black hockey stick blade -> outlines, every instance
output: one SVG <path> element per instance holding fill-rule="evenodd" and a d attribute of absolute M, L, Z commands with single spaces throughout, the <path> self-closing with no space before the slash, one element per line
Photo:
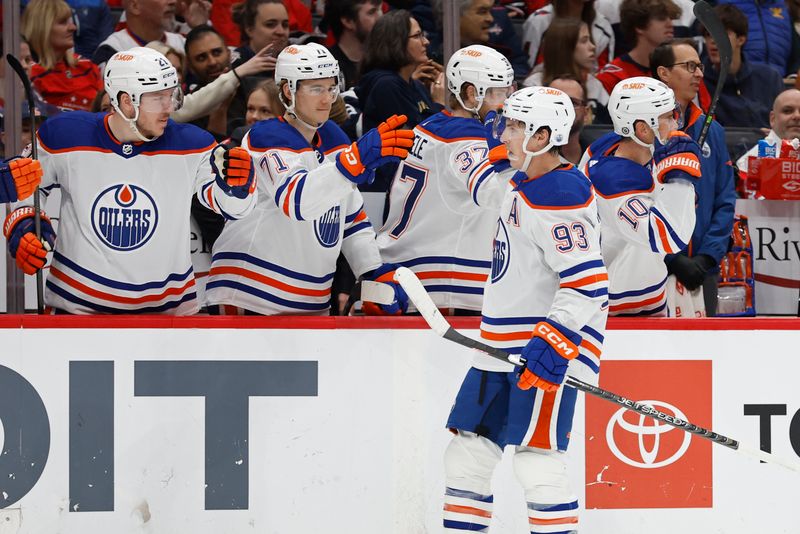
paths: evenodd
<path fill-rule="evenodd" d="M 19 60 L 11 54 L 6 54 L 6 60 L 22 82 L 28 104 L 31 123 L 31 155 L 34 160 L 38 160 L 37 140 L 36 137 L 35 102 L 33 98 L 33 91 L 30 80 Z M 34 217 L 35 235 L 41 242 L 41 218 L 40 195 L 39 187 L 34 191 Z M 44 287 L 42 270 L 41 269 L 36 272 L 37 306 L 37 314 L 44 314 Z"/>
<path fill-rule="evenodd" d="M 616 404 L 629 410 L 662 422 L 679 429 L 704 438 L 733 450 L 738 451 L 765 462 L 777 464 L 800 473 L 800 462 L 787 460 L 762 451 L 743 446 L 740 442 L 658 410 L 649 405 L 638 402 L 601 388 L 587 383 L 568 375 L 564 383 L 586 393 Z M 525 360 L 518 356 L 460 334 L 451 326 L 438 309 L 420 281 L 412 271 L 404 267 L 400 267 L 395 272 L 395 281 L 400 284 L 432 330 L 442 337 L 466 347 L 478 350 L 496 359 L 519 366 L 525 365 Z"/>
<path fill-rule="evenodd" d="M 702 147 L 707 137 L 716 107 L 729 70 L 732 58 L 732 48 L 725 28 L 711 5 L 704 0 L 699 0 L 694 4 L 693 11 L 696 17 L 706 29 L 716 45 L 720 55 L 719 75 L 712 99 L 706 114 L 706 118 L 703 124 L 700 135 L 697 140 L 698 144 Z"/>

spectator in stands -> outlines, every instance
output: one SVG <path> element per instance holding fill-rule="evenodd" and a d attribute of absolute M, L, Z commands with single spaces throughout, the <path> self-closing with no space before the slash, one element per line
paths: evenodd
<path fill-rule="evenodd" d="M 75 52 L 84 57 L 91 58 L 94 52 L 101 42 L 105 39 L 114 31 L 115 19 L 106 0 L 68 0 L 67 2 L 73 10 L 74 19 L 77 29 L 74 37 L 75 45 Z M 26 7 L 29 0 L 21 0 L 20 6 Z"/>
<path fill-rule="evenodd" d="M 413 128 L 426 117 L 443 109 L 445 94 L 444 73 L 440 72 L 437 80 L 432 84 L 430 93 L 422 82 L 413 78 L 414 71 L 429 61 L 426 50 L 429 42 L 416 21 L 407 10 L 393 10 L 382 16 L 376 23 L 366 42 L 366 53 L 361 66 L 361 80 L 355 91 L 361 107 L 361 127 L 356 130 L 356 135 L 374 128 L 394 114 L 407 115 L 406 128 Z M 387 192 L 397 166 L 389 164 L 377 170 L 375 181 L 369 189 Z"/>
<path fill-rule="evenodd" d="M 209 23 L 210 12 L 212 3 L 208 0 L 177 0 L 174 21 L 173 25 L 170 31 L 186 36 L 192 29 Z"/>
<path fill-rule="evenodd" d="M 701 150 L 702 154 L 701 163 L 702 178 L 695 184 L 697 199 L 695 228 L 687 251 L 680 254 L 668 255 L 665 259 L 669 273 L 674 274 L 679 281 L 690 290 L 703 286 L 707 316 L 715 316 L 716 306 L 719 262 L 726 252 L 733 224 L 735 198 L 733 171 L 725 140 L 724 129 L 714 120 Z M 683 113 L 684 121 L 682 130 L 694 139 L 698 139 L 706 116 L 693 102 L 702 81 L 702 64 L 691 40 L 676 40 L 656 48 L 651 56 L 651 64 L 654 75 L 672 89 Z"/>
<path fill-rule="evenodd" d="M 25 9 L 21 20 L 22 33 L 30 44 L 31 50 L 38 62 L 32 65 L 30 74 L 32 83 L 45 102 L 65 109 L 78 110 L 89 110 L 97 93 L 102 87 L 102 80 L 98 67 L 88 60 L 81 57 L 74 53 L 74 35 L 76 28 L 72 18 L 72 10 L 64 0 L 32 0 Z"/>
<path fill-rule="evenodd" d="M 232 9 L 234 13 L 242 4 L 239 0 L 214 0 L 211 9 L 211 24 L 220 31 L 228 45 L 237 47 L 245 43 L 246 34 L 241 28 L 240 24 L 231 15 Z M 287 32 L 302 32 L 309 33 L 313 31 L 311 13 L 307 5 L 301 0 L 283 0 L 283 4 L 288 13 L 288 25 Z"/>
<path fill-rule="evenodd" d="M 272 59 L 267 72 L 263 73 L 263 77 L 271 77 L 274 70 L 275 60 L 279 54 L 289 43 L 289 14 L 282 0 L 247 0 L 234 6 L 233 19 L 240 27 L 242 45 L 235 50 L 239 56 L 234 65 L 237 65 L 253 57 L 257 51 L 270 46 L 269 52 Z"/>
<path fill-rule="evenodd" d="M 356 90 L 363 112 L 363 132 L 373 128 L 394 114 L 405 114 L 408 118 L 405 128 L 413 128 L 425 117 L 442 109 L 444 102 L 444 89 L 443 76 L 434 84 L 433 95 L 429 94 L 421 82 L 411 79 L 416 68 L 428 61 L 426 49 L 429 42 L 420 29 L 419 25 L 407 10 L 395 10 L 386 14 L 377 21 L 367 40 L 366 52 L 362 65 L 362 79 Z"/>
<path fill-rule="evenodd" d="M 92 104 L 90 111 L 94 113 L 103 112 L 101 113 L 106 113 L 111 112 L 112 108 L 109 97 L 105 89 L 101 89 L 96 96 Z"/>
<path fill-rule="evenodd" d="M 19 58 L 20 63 L 30 79 L 31 73 L 31 69 L 35 61 L 33 57 L 31 48 L 27 40 L 23 37 L 21 37 L 20 42 L 19 55 L 18 60 Z"/>
<path fill-rule="evenodd" d="M 733 4 L 719 4 L 714 9 L 725 29 L 732 48 L 732 57 L 728 73 L 716 107 L 715 118 L 724 127 L 764 127 L 768 124 L 770 111 L 774 100 L 784 89 L 783 78 L 774 68 L 766 64 L 748 61 L 741 52 L 747 40 L 748 30 L 748 21 L 742 12 Z M 705 71 L 705 81 L 709 92 L 713 93 L 717 84 L 720 58 L 717 46 L 709 34 L 704 31 L 707 55 L 704 59 Z"/>
<path fill-rule="evenodd" d="M 187 91 L 189 93 L 215 80 L 230 69 L 231 63 L 231 54 L 222 37 L 216 29 L 207 25 L 202 25 L 190 30 L 185 45 L 187 65 L 186 73 Z"/>
<path fill-rule="evenodd" d="M 632 47 L 629 52 L 614 59 L 597 74 L 597 78 L 604 86 L 609 95 L 618 81 L 636 76 L 650 76 L 650 54 L 661 44 L 673 38 L 673 20 L 681 16 L 681 9 L 671 0 L 623 0 L 620 8 L 621 18 L 621 30 L 626 40 Z"/>
<path fill-rule="evenodd" d="M 614 46 L 615 58 L 628 53 L 635 43 L 629 42 L 622 32 L 621 25 L 621 5 L 623 0 L 595 0 L 595 7 L 597 12 L 607 18 L 612 26 L 615 38 L 615 48 Z M 690 0 L 673 0 L 680 10 L 680 16 L 672 20 L 673 31 L 676 38 L 682 38 L 693 37 L 697 35 L 696 24 L 696 19 L 693 12 L 694 1 Z"/>
<path fill-rule="evenodd" d="M 359 67 L 365 52 L 365 42 L 375 23 L 383 14 L 380 0 L 341 0 L 326 3 L 324 17 L 328 27 L 336 40 L 336 44 L 328 48 L 338 61 L 344 80 L 344 87 L 348 89 L 356 85 L 359 80 Z"/>
<path fill-rule="evenodd" d="M 174 0 L 126 0 L 124 14 L 126 27 L 112 34 L 102 42 L 93 55 L 92 60 L 97 64 L 103 66 L 112 55 L 119 51 L 129 50 L 134 47 L 144 47 L 148 42 L 160 40 L 183 55 L 185 38 L 179 34 L 167 30 L 173 28 L 176 5 Z"/>
<path fill-rule="evenodd" d="M 789 140 L 800 137 L 800 90 L 792 88 L 784 91 L 776 97 L 769 115 L 770 130 L 765 139 L 774 144 L 780 144 L 784 139 Z M 747 175 L 749 156 L 757 156 L 759 146 L 755 145 L 735 163 L 740 173 Z"/>
<path fill-rule="evenodd" d="M 743 50 L 748 61 L 766 63 L 774 67 L 783 76 L 796 73 L 798 66 L 797 56 L 793 52 L 792 22 L 786 3 L 782 0 L 718 0 L 718 4 L 733 4 L 743 12 L 749 21 L 747 40 Z"/>
<path fill-rule="evenodd" d="M 570 132 L 569 139 L 567 144 L 559 147 L 559 151 L 563 159 L 569 162 L 577 165 L 581 158 L 583 151 L 580 140 L 580 136 L 587 119 L 587 111 L 589 108 L 583 83 L 580 79 L 571 74 L 565 74 L 552 79 L 547 86 L 557 89 L 567 94 L 572 102 L 575 112 L 575 118 Z"/>
<path fill-rule="evenodd" d="M 523 51 L 521 39 L 510 16 L 515 11 L 511 11 L 500 5 L 494 5 L 491 10 L 493 22 L 489 30 L 489 41 L 485 44 L 503 54 L 510 62 L 515 73 L 515 78 L 522 79 L 531 71 L 528 65 L 528 55 Z"/>
<path fill-rule="evenodd" d="M 596 67 L 602 67 L 615 57 L 614 49 L 615 45 L 613 30 L 610 23 L 606 18 L 595 11 L 594 1 L 576 0 L 553 0 L 552 4 L 547 5 L 530 15 L 523 25 L 523 48 L 528 55 L 528 64 L 532 68 L 543 60 L 540 49 L 540 45 L 544 35 L 554 18 L 577 18 L 583 20 L 591 30 L 592 39 L 596 46 Z"/>
<path fill-rule="evenodd" d="M 587 99 L 595 117 L 599 118 L 600 122 L 611 123 L 605 108 L 610 97 L 603 86 L 591 73 L 594 67 L 596 47 L 592 41 L 588 26 L 581 19 L 567 18 L 558 18 L 553 20 L 542 41 L 542 53 L 544 60 L 522 84 L 526 86 L 547 85 L 557 77 L 568 74 L 585 86 L 587 95 L 581 96 L 581 100 Z M 574 50 L 572 55 L 564 52 L 569 50 Z"/>

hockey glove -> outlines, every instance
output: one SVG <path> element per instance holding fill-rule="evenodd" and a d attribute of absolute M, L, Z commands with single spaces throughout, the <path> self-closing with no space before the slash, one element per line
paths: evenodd
<path fill-rule="evenodd" d="M 484 119 L 484 126 L 486 133 L 487 144 L 489 149 L 488 158 L 490 162 L 493 166 L 496 172 L 502 172 L 510 167 L 510 163 L 508 159 L 508 152 L 506 147 L 495 135 L 495 128 L 494 124 L 497 119 L 497 111 L 489 111 Z"/>
<path fill-rule="evenodd" d="M 238 147 L 228 149 L 220 144 L 212 150 L 211 163 L 215 176 L 216 183 L 226 195 L 242 199 L 247 198 L 256 188 L 255 175 L 250 155 L 245 149 Z"/>
<path fill-rule="evenodd" d="M 41 181 L 43 174 L 42 168 L 40 162 L 29 158 L 13 158 L 0 163 L 0 203 L 14 202 L 19 200 L 23 200 L 31 195 L 36 189 Z"/>
<path fill-rule="evenodd" d="M 9 252 L 15 259 L 18 266 L 26 274 L 34 274 L 45 266 L 47 252 L 51 250 L 55 242 L 55 234 L 49 219 L 45 213 L 41 211 L 41 230 L 44 241 L 40 241 L 35 235 L 34 212 L 34 207 L 22 207 L 9 214 L 4 223 L 3 232 L 8 242 Z"/>
<path fill-rule="evenodd" d="M 521 354 L 526 360 L 526 365 L 518 380 L 518 388 L 527 390 L 534 386 L 548 392 L 556 391 L 564 380 L 570 360 L 578 356 L 578 346 L 582 339 L 580 335 L 549 319 L 545 319 L 535 325 L 532 338 L 523 349 Z"/>
<path fill-rule="evenodd" d="M 380 304 L 369 302 L 364 302 L 362 308 L 366 315 L 400 315 L 406 312 L 408 307 L 408 296 L 401 286 L 394 281 L 394 272 L 398 265 L 390 264 L 384 264 L 372 272 L 364 275 L 365 278 L 390 285 L 394 291 L 395 295 L 394 301 L 390 304 Z"/>
<path fill-rule="evenodd" d="M 669 134 L 667 143 L 663 145 L 658 144 L 654 152 L 655 174 L 660 183 L 667 183 L 676 179 L 681 179 L 693 182 L 701 177 L 700 154 L 700 147 L 691 137 L 681 131 L 674 131 Z"/>
<path fill-rule="evenodd" d="M 715 265 L 713 258 L 704 254 L 701 254 L 690 258 L 682 254 L 676 254 L 667 261 L 668 274 L 675 274 L 678 281 L 691 291 L 696 289 L 702 285 L 707 272 Z"/>
<path fill-rule="evenodd" d="M 410 130 L 397 129 L 404 124 L 408 118 L 404 115 L 393 115 L 376 128 L 369 131 L 340 153 L 336 159 L 336 167 L 345 178 L 357 184 L 369 183 L 374 177 L 373 171 L 384 164 L 406 158 L 413 143 L 414 133 Z"/>

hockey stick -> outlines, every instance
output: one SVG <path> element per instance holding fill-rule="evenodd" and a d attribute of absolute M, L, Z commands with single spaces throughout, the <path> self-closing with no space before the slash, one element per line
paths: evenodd
<path fill-rule="evenodd" d="M 706 29 L 716 45 L 718 49 L 720 59 L 718 80 L 697 143 L 702 148 L 707 137 L 716 107 L 730 67 L 732 56 L 732 48 L 725 28 L 711 6 L 704 0 L 698 0 L 693 7 L 693 11 L 696 17 Z"/>
<path fill-rule="evenodd" d="M 6 54 L 7 61 L 22 82 L 28 103 L 31 123 L 31 154 L 33 160 L 38 160 L 38 153 L 36 135 L 35 104 L 33 97 L 33 92 L 30 81 L 24 69 L 18 59 L 10 54 Z M 41 225 L 40 190 L 37 186 L 33 196 L 34 204 L 34 224 L 35 234 L 38 240 L 42 241 Z M 44 310 L 43 287 L 43 276 L 42 271 L 40 268 L 36 273 L 37 309 L 37 314 L 43 314 Z"/>
<path fill-rule="evenodd" d="M 776 464 L 800 473 L 800 462 L 777 457 L 769 453 L 744 446 L 740 442 L 676 417 L 660 411 L 649 405 L 638 402 L 601 388 L 587 383 L 568 375 L 564 383 L 584 392 L 608 401 L 630 410 L 709 440 L 762 461 Z M 436 306 L 413 271 L 400 266 L 395 273 L 395 281 L 400 284 L 432 330 L 440 336 L 464 346 L 481 351 L 494 358 L 518 366 L 524 366 L 526 360 L 458 333 L 446 320 Z"/>

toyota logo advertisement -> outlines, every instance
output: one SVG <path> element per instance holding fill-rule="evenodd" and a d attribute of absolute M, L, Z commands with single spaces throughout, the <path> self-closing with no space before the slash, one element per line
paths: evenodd
<path fill-rule="evenodd" d="M 636 508 L 706 508 L 712 506 L 712 443 L 658 421 L 598 399 L 586 399 L 586 507 L 603 509 Z M 697 360 L 653 361 L 604 361 L 600 386 L 615 391 L 625 391 L 627 395 L 670 415 L 707 427 L 712 427 L 712 366 L 710 361 Z"/>

